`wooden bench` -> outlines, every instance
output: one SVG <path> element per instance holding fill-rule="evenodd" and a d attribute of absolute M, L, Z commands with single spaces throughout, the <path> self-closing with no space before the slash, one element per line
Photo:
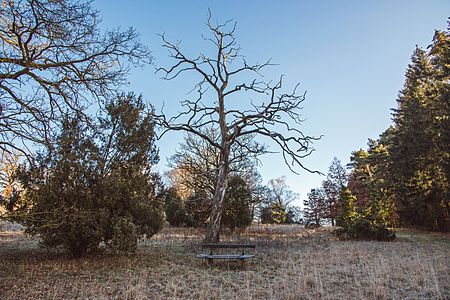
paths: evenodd
<path fill-rule="evenodd" d="M 254 244 L 202 244 L 201 247 L 202 250 L 207 250 L 207 253 L 199 254 L 195 255 L 198 258 L 207 260 L 210 265 L 214 259 L 227 260 L 239 260 L 243 264 L 246 260 L 254 257 L 255 253 L 256 245 Z"/>

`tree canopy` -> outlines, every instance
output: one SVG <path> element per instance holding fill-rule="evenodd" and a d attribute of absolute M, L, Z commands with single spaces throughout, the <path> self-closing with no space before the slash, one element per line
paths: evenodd
<path fill-rule="evenodd" d="M 125 31 L 115 30 L 100 32 L 99 27 L 100 18 L 98 12 L 92 8 L 90 1 L 82 1 L 62 0 L 58 1 L 44 0 L 7 0 L 0 3 L 0 11 L 0 150 L 12 152 L 12 148 L 29 155 L 29 142 L 48 144 L 53 142 L 56 133 L 53 128 L 60 126 L 65 113 L 81 119 L 85 116 L 84 109 L 93 101 L 102 101 L 115 95 L 118 86 L 126 82 L 126 77 L 130 64 L 139 65 L 150 61 L 149 50 L 139 42 L 137 32 L 132 27 Z"/>

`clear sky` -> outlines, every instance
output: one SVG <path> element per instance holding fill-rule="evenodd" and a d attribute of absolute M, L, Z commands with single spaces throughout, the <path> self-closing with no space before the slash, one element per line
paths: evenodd
<path fill-rule="evenodd" d="M 265 74 L 276 78 L 284 73 L 286 85 L 291 87 L 300 81 L 300 89 L 308 92 L 302 113 L 306 120 L 301 129 L 308 135 L 324 135 L 321 141 L 315 143 L 315 152 L 303 162 L 309 168 L 326 173 L 330 163 L 335 155 L 344 163 L 348 163 L 351 152 L 360 148 L 366 148 L 367 138 L 375 138 L 391 124 L 390 109 L 396 106 L 396 97 L 403 84 L 405 71 L 415 46 L 426 47 L 430 44 L 435 29 L 445 30 L 450 12 L 450 1 L 446 0 L 326 1 L 255 1 L 192 1 L 96 0 L 93 5 L 100 10 L 104 27 L 135 27 L 141 36 L 141 40 L 152 50 L 155 66 L 169 66 L 170 61 L 157 34 L 164 32 L 171 41 L 181 40 L 183 49 L 194 55 L 210 46 L 202 41 L 201 34 L 207 32 L 205 24 L 209 7 L 212 11 L 213 19 L 221 21 L 233 19 L 237 22 L 237 39 L 249 61 L 257 62 L 270 58 L 279 65 L 266 70 Z M 141 94 L 157 108 L 161 108 L 163 102 L 173 110 L 180 108 L 179 100 L 184 99 L 195 82 L 188 77 L 168 82 L 159 79 L 154 73 L 154 67 L 149 66 L 141 70 L 133 70 L 129 77 L 130 85 L 124 89 Z M 260 171 L 264 180 L 286 175 L 288 184 L 304 199 L 310 189 L 320 186 L 323 177 L 303 171 L 298 175 L 290 173 L 280 154 L 270 154 L 263 157 Z M 173 154 L 181 137 L 176 134 L 168 134 L 158 144 L 161 155 L 159 170 L 166 170 L 166 157 Z"/>

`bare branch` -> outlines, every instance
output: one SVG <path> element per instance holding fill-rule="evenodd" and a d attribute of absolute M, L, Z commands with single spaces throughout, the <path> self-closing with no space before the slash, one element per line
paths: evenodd
<path fill-rule="evenodd" d="M 5 0 L 0 6 L 0 122 L 2 141 L 12 141 L 17 132 L 22 132 L 21 137 L 27 140 L 26 135 L 33 137 L 28 140 L 44 144 L 51 143 L 53 133 L 63 114 L 70 114 L 84 118 L 84 109 L 93 101 L 102 101 L 110 95 L 115 95 L 117 87 L 125 82 L 125 77 L 130 66 L 140 66 L 151 61 L 150 52 L 139 42 L 137 32 L 132 28 L 125 31 L 113 30 L 101 34 L 98 29 L 99 21 L 98 12 L 93 10 L 89 1 L 71 1 L 67 0 L 55 1 L 27 0 L 19 1 Z M 14 116 L 14 120 L 10 120 L 8 116 Z"/>
<path fill-rule="evenodd" d="M 257 155 L 266 151 L 264 147 L 250 147 L 240 140 L 250 137 L 265 137 L 275 142 L 281 150 L 284 161 L 291 171 L 295 173 L 298 167 L 312 173 L 319 173 L 304 166 L 301 160 L 313 152 L 312 142 L 318 139 L 304 134 L 299 127 L 303 121 L 300 114 L 301 106 L 306 94 L 297 94 L 298 84 L 289 94 L 282 91 L 282 77 L 275 83 L 263 81 L 261 71 L 272 64 L 270 59 L 264 63 L 249 64 L 241 54 L 235 39 L 236 23 L 231 26 L 232 20 L 221 23 L 213 24 L 209 10 L 207 25 L 210 35 L 202 38 L 211 43 L 215 52 L 210 58 L 202 54 L 192 59 L 186 56 L 180 46 L 180 42 L 174 43 L 167 40 L 164 34 L 161 35 L 163 46 L 168 49 L 169 55 L 175 62 L 169 67 L 156 69 L 163 74 L 163 79 L 172 80 L 187 72 L 196 73 L 200 78 L 199 83 L 195 84 L 193 90 L 197 90 L 199 97 L 195 100 L 185 100 L 181 102 L 183 110 L 172 118 L 167 119 L 163 113 L 155 117 L 159 125 L 163 127 L 162 135 L 171 130 L 184 131 L 195 135 L 207 142 L 219 152 L 219 162 L 217 169 L 211 216 L 206 239 L 209 242 L 217 242 L 219 231 L 231 161 L 231 150 L 235 147 L 241 148 L 244 153 Z M 254 95 L 258 99 L 250 102 L 252 108 L 243 110 L 243 104 L 228 101 L 239 92 Z M 230 87 L 231 79 L 240 78 L 241 75 L 253 75 L 249 82 L 243 82 Z M 214 139 L 204 133 L 205 126 L 212 126 L 219 134 L 218 138 Z M 210 89 L 213 101 L 206 101 L 206 90 Z"/>

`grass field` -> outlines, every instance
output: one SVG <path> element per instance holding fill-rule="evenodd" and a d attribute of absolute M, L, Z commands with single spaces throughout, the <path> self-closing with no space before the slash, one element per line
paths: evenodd
<path fill-rule="evenodd" d="M 37 242 L 16 231 L 4 231 L 0 233 L 0 299 L 60 299 L 64 298 L 115 299 L 212 299 L 216 298 L 237 299 L 450 299 L 450 235 L 432 234 L 408 230 L 399 231 L 395 242 L 370 242 L 338 241 L 328 229 L 306 230 L 302 226 L 286 226 L 253 226 L 238 235 L 231 234 L 223 236 L 223 240 L 257 243 L 257 256 L 242 269 L 238 263 L 218 262 L 211 266 L 194 258 L 202 237 L 202 231 L 190 229 L 167 228 L 151 239 L 142 242 L 136 254 L 131 256 L 95 255 L 77 260 L 69 259 L 62 253 L 52 252 L 39 248 Z"/>

